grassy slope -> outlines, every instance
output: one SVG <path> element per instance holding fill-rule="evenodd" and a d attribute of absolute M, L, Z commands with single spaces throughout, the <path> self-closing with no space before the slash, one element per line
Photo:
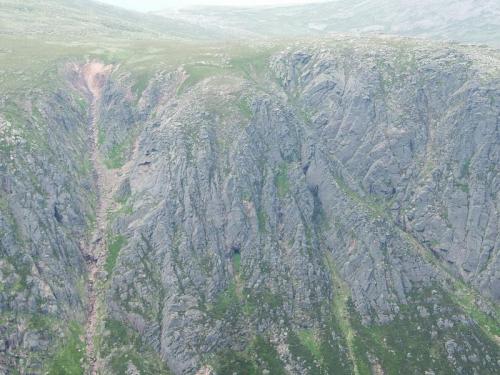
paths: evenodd
<path fill-rule="evenodd" d="M 211 31 L 182 21 L 163 18 L 129 11 L 89 0 L 46 0 L 42 2 L 35 0 L 26 0 L 21 3 L 15 0 L 0 0 L 0 7 L 0 34 L 7 35 L 23 35 L 28 38 L 42 35 L 46 39 L 67 41 L 69 43 L 91 41 L 96 38 L 123 39 L 205 39 L 218 36 Z"/>

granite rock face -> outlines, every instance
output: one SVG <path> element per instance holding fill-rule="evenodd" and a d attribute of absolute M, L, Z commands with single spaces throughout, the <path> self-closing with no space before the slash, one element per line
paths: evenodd
<path fill-rule="evenodd" d="M 429 56 L 421 56 L 417 53 L 403 50 L 400 56 L 371 56 L 361 60 L 344 63 L 329 50 L 318 55 L 302 52 L 287 55 L 276 62 L 287 89 L 301 92 L 303 107 L 313 111 L 312 120 L 322 132 L 328 150 L 339 161 L 344 172 L 353 178 L 364 194 L 369 194 L 389 209 L 399 227 L 409 232 L 425 245 L 455 273 L 497 301 L 499 297 L 498 260 L 498 167 L 499 163 L 498 100 L 499 80 L 490 80 L 465 64 L 454 64 L 458 60 L 468 58 L 452 50 L 431 51 Z"/>
<path fill-rule="evenodd" d="M 107 77 L 97 107 L 101 151 L 108 159 L 110 168 L 123 168 L 107 224 L 107 255 L 99 314 L 101 321 L 96 342 L 101 373 L 248 374 L 394 374 L 403 368 L 409 373 L 495 374 L 499 364 L 498 189 L 500 94 L 497 51 L 392 40 L 344 39 L 333 42 L 299 44 L 270 53 L 263 68 L 250 65 L 240 71 L 233 66 L 195 80 L 185 67 L 152 73 L 144 90 L 134 92 L 127 72 Z M 48 314 L 84 310 L 85 296 L 78 296 L 78 280 L 85 277 L 84 259 L 78 250 L 79 239 L 84 239 L 95 185 L 91 173 L 78 173 L 77 164 L 90 154 L 86 144 L 89 99 L 77 84 L 78 77 L 65 75 L 72 85 L 68 90 L 88 105 L 73 105 L 71 97 L 54 97 L 55 103 L 66 100 L 64 115 L 55 108 L 46 111 L 48 129 L 63 128 L 47 147 L 64 157 L 68 170 L 53 170 L 41 159 L 45 152 L 25 152 L 20 158 L 34 158 L 30 165 L 43 165 L 46 195 L 23 200 L 18 194 L 38 195 L 26 171 L 2 170 L 2 189 L 10 194 L 2 205 L 2 280 L 18 280 L 7 255 L 15 251 L 31 259 L 36 254 L 61 248 L 60 257 L 51 257 L 49 263 L 32 260 L 41 276 L 27 286 L 26 299 L 10 300 L 14 286 L 0 289 L 1 303 L 9 311 L 35 315 L 37 306 L 28 299 L 49 284 L 53 292 L 41 298 Z M 41 236 L 34 215 L 50 219 L 49 236 Z M 21 341 L 25 347 L 42 342 L 29 329 Z M 31 245 L 13 236 L 8 215 Z M 24 334 L 10 322 L 1 322 L 0 329 Z M 67 321 L 84 321 L 82 316 L 68 314 Z"/>
<path fill-rule="evenodd" d="M 88 161 L 87 138 L 87 110 L 81 104 L 84 99 L 69 95 L 70 85 L 51 93 L 35 91 L 12 97 L 0 104 L 0 310 L 0 373 L 12 373 L 6 369 L 22 368 L 27 373 L 39 373 L 47 352 L 52 352 L 59 341 L 59 336 L 65 332 L 68 322 L 84 320 L 85 314 L 85 264 L 81 249 L 81 242 L 93 220 L 93 203 L 95 199 L 91 165 Z"/>
<path fill-rule="evenodd" d="M 498 203 L 496 182 L 498 165 L 498 78 L 485 80 L 489 73 L 466 50 L 420 48 L 381 43 L 375 52 L 350 43 L 342 46 L 292 48 L 270 57 L 268 70 L 261 76 L 243 77 L 225 74 L 208 78 L 178 93 L 185 72 L 179 71 L 152 82 L 140 100 L 153 103 L 138 137 L 138 145 L 129 179 L 130 196 L 125 204 L 132 213 L 113 222 L 113 233 L 127 238 L 110 279 L 107 300 L 109 319 L 124 322 L 161 356 L 175 374 L 196 373 L 204 364 L 219 374 L 232 369 L 294 373 L 360 372 L 365 367 L 394 373 L 383 350 L 399 350 L 395 342 L 405 342 L 400 331 L 390 338 L 392 328 L 401 325 L 418 336 L 397 364 L 413 371 L 494 372 L 499 351 L 491 336 L 484 335 L 468 314 L 485 314 L 498 323 L 493 311 L 497 302 Z M 388 328 L 381 334 L 393 349 L 370 349 L 361 354 L 361 346 L 381 345 L 370 341 L 368 331 Z M 271 363 L 260 351 L 265 344 L 275 348 L 277 363 Z M 473 305 L 463 306 L 453 293 L 474 293 Z M 449 342 L 461 341 L 459 354 Z M 425 345 L 436 346 L 431 356 Z"/>

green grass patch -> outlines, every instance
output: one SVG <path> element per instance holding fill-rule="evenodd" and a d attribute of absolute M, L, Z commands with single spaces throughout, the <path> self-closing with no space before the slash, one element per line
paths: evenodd
<path fill-rule="evenodd" d="M 357 374 L 346 350 L 346 339 L 340 334 L 340 330 L 335 320 L 329 318 L 324 321 L 319 329 L 305 329 L 289 332 L 288 339 L 288 344 L 290 352 L 295 359 L 303 363 L 303 365 L 310 369 L 309 374 L 325 375 L 328 374 L 348 375 Z"/>
<path fill-rule="evenodd" d="M 126 141 L 124 142 L 113 146 L 110 151 L 106 155 L 105 164 L 108 169 L 116 169 L 120 168 L 125 164 L 126 160 L 126 153 L 130 146 L 130 141 Z"/>
<path fill-rule="evenodd" d="M 269 66 L 269 60 L 273 50 L 271 49 L 255 49 L 251 48 L 244 51 L 239 51 L 233 54 L 231 61 L 231 65 L 234 71 L 243 73 L 244 77 L 256 82 L 260 81 L 264 78 Z"/>
<path fill-rule="evenodd" d="M 275 175 L 274 181 L 277 189 L 278 195 L 278 196 L 282 198 L 286 196 L 289 193 L 290 187 L 288 176 L 288 164 L 284 163 L 283 163 L 279 166 L 278 170 Z"/>
<path fill-rule="evenodd" d="M 450 295 L 450 298 L 473 318 L 478 324 L 493 341 L 500 343 L 500 322 L 498 318 L 500 315 L 500 309 L 497 305 L 492 307 L 494 311 L 493 316 L 485 313 L 476 306 L 476 293 L 470 292 L 462 281 L 457 281 L 453 291 Z"/>
<path fill-rule="evenodd" d="M 29 323 L 29 327 L 32 329 L 39 331 L 43 331 L 47 330 L 52 327 L 54 322 L 52 318 L 46 315 L 39 313 L 32 315 L 30 320 Z"/>
<path fill-rule="evenodd" d="M 55 355 L 48 366 L 47 373 L 50 375 L 83 375 L 84 373 L 83 362 L 85 350 L 85 344 L 81 338 L 83 335 L 83 328 L 79 323 L 71 322 L 68 328 L 67 334 Z"/>
<path fill-rule="evenodd" d="M 241 262 L 241 254 L 239 253 L 234 253 L 232 257 L 232 263 L 234 272 L 237 274 L 240 272 Z"/>
<path fill-rule="evenodd" d="M 310 350 L 301 340 L 299 336 L 296 332 L 292 331 L 288 335 L 288 344 L 289 350 L 292 355 L 296 360 L 300 359 L 306 366 L 310 368 L 309 374 L 314 375 L 321 375 L 321 370 L 320 363 L 316 359 L 312 352 Z"/>
<path fill-rule="evenodd" d="M 114 319 L 106 319 L 104 324 L 105 334 L 99 335 L 96 344 L 100 356 L 105 359 L 106 366 L 103 373 L 117 375 L 126 374 L 128 369 L 128 362 L 132 363 L 138 370 L 140 374 L 147 374 L 170 375 L 171 373 L 158 355 L 146 343 L 142 341 L 139 335 L 128 327 L 121 321 Z"/>
<path fill-rule="evenodd" d="M 285 375 L 286 373 L 284 366 L 275 348 L 265 337 L 257 335 L 243 351 L 226 350 L 219 353 L 217 355 L 211 364 L 216 374 L 221 375 L 231 375 L 235 374 L 244 375 L 261 375 L 265 369 L 271 374 L 276 375 Z"/>
<path fill-rule="evenodd" d="M 265 288 L 258 291 L 242 287 L 239 273 L 237 273 L 235 278 L 224 291 L 220 292 L 213 303 L 208 305 L 208 314 L 213 319 L 222 319 L 230 317 L 234 321 L 246 317 L 250 317 L 254 318 L 256 314 L 264 315 L 274 311 L 283 305 L 283 299 L 281 295 L 272 292 Z"/>
<path fill-rule="evenodd" d="M 238 101 L 237 105 L 240 112 L 245 118 L 250 119 L 252 118 L 253 114 L 253 112 L 249 102 L 248 98 L 242 98 Z"/>
<path fill-rule="evenodd" d="M 468 178 L 470 175 L 470 168 L 471 160 L 469 159 L 467 159 L 463 164 L 461 168 L 461 177 L 464 178 Z"/>
<path fill-rule="evenodd" d="M 368 209 L 371 215 L 377 217 L 387 217 L 387 210 L 385 205 L 383 201 L 379 200 L 372 196 L 366 196 L 362 197 L 359 193 L 351 189 L 346 182 L 341 176 L 335 176 L 335 180 L 339 188 L 352 200 Z"/>
<path fill-rule="evenodd" d="M 466 183 L 459 183 L 457 182 L 456 184 L 459 188 L 461 190 L 465 193 L 468 194 L 469 192 L 469 185 Z"/>
<path fill-rule="evenodd" d="M 325 258 L 325 262 L 329 272 L 332 282 L 332 288 L 334 292 L 334 296 L 331 307 L 332 316 L 330 317 L 331 321 L 330 325 L 335 325 L 338 329 L 343 337 L 344 344 L 347 348 L 347 356 L 353 367 L 352 370 L 357 375 L 363 374 L 370 375 L 371 371 L 369 362 L 366 358 L 356 351 L 355 342 L 356 333 L 351 324 L 351 314 L 349 310 L 350 292 L 347 286 L 338 273 L 335 267 L 335 263 L 331 254 L 327 254 Z"/>
<path fill-rule="evenodd" d="M 257 216 L 258 228 L 260 233 L 265 233 L 267 232 L 266 225 L 268 217 L 264 209 L 262 208 L 258 208 L 257 211 Z"/>
<path fill-rule="evenodd" d="M 306 347 L 316 360 L 321 361 L 322 357 L 319 341 L 312 330 L 301 330 L 296 333 L 302 345 Z"/>
<path fill-rule="evenodd" d="M 185 69 L 188 75 L 188 76 L 178 89 L 177 93 L 182 94 L 188 90 L 189 88 L 194 86 L 198 83 L 209 77 L 223 73 L 226 70 L 221 66 L 216 65 L 200 64 L 195 64 L 191 65 L 186 65 Z"/>
<path fill-rule="evenodd" d="M 105 270 L 110 274 L 111 274 L 116 264 L 116 261 L 118 257 L 119 253 L 123 246 L 125 246 L 127 242 L 126 238 L 122 235 L 118 235 L 108 240 L 108 251 L 105 266 Z"/>
<path fill-rule="evenodd" d="M 236 286 L 234 282 L 232 282 L 225 291 L 219 294 L 215 302 L 211 307 L 209 311 L 211 316 L 216 319 L 220 319 L 224 318 L 229 311 L 237 311 L 240 306 L 240 301 L 237 294 L 236 290 Z"/>
<path fill-rule="evenodd" d="M 104 129 L 101 128 L 103 127 L 98 127 L 98 131 L 97 142 L 99 146 L 101 146 L 105 143 L 106 137 Z"/>
<path fill-rule="evenodd" d="M 357 359 L 363 359 L 366 364 L 369 360 L 368 353 L 377 358 L 381 366 L 387 374 L 398 374 L 402 368 L 408 373 L 423 373 L 429 369 L 440 374 L 455 374 L 457 367 L 462 367 L 465 373 L 474 373 L 474 367 L 479 366 L 483 374 L 494 374 L 498 355 L 498 345 L 488 339 L 476 325 L 465 324 L 454 320 L 452 329 L 438 329 L 438 319 L 445 319 L 453 315 L 459 315 L 462 311 L 447 296 L 446 292 L 442 291 L 438 302 L 431 295 L 431 291 L 427 290 L 414 295 L 414 299 L 407 305 L 400 305 L 401 309 L 396 319 L 386 324 L 379 324 L 363 325 L 353 305 L 349 304 L 351 323 L 356 332 L 354 340 Z M 458 343 L 463 342 L 468 342 L 460 354 L 456 353 L 457 364 L 449 360 L 445 344 L 450 339 Z M 446 316 L 439 315 L 431 315 L 424 318 L 418 313 L 417 306 L 422 306 L 433 312 L 433 307 L 437 302 L 442 310 L 447 312 Z M 481 356 L 488 354 L 494 360 L 489 363 L 477 364 L 460 358 L 465 358 L 473 353 L 481 353 Z M 370 374 L 369 369 L 363 368 L 362 374 Z M 428 298 L 433 298 L 429 305 L 424 301 Z"/>
<path fill-rule="evenodd" d="M 133 213 L 133 207 L 131 203 L 126 200 L 125 199 L 125 203 L 123 200 L 117 200 L 117 203 L 120 203 L 120 207 L 117 209 L 113 211 L 108 211 L 108 222 L 112 222 L 118 218 L 130 215 Z"/>
<path fill-rule="evenodd" d="M 135 95 L 138 100 L 141 97 L 143 92 L 144 92 L 148 85 L 150 80 L 150 74 L 146 73 L 141 73 L 137 75 L 136 80 L 133 86 L 132 87 L 132 91 Z"/>
<path fill-rule="evenodd" d="M 431 252 L 421 245 L 413 236 L 406 232 L 401 231 L 404 238 L 411 243 L 421 256 L 430 264 L 434 265 L 437 270 L 441 271 L 442 275 L 445 276 L 450 284 L 451 291 L 448 295 L 455 305 L 459 306 L 462 310 L 469 314 L 477 323 L 482 332 L 492 341 L 498 343 L 500 342 L 500 321 L 499 323 L 500 309 L 498 306 L 492 306 L 493 310 L 493 316 L 488 315 L 479 309 L 476 304 L 476 300 L 481 300 L 486 301 L 479 294 L 479 293 L 462 281 L 453 277 L 449 270 L 433 256 Z"/>
<path fill-rule="evenodd" d="M 247 354 L 243 352 L 239 352 L 231 350 L 220 352 L 213 362 L 212 366 L 214 369 L 216 374 L 223 375 L 243 374 L 248 375 L 258 374 L 258 370 L 255 365 L 251 358 L 249 358 Z"/>

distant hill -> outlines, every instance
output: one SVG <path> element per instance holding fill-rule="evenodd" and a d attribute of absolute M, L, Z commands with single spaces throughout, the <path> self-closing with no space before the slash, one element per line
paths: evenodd
<path fill-rule="evenodd" d="M 42 1 L 32 0 L 23 1 L 11 0 L 0 0 L 0 36 L 27 37 L 34 38 L 42 36 L 46 39 L 77 41 L 91 41 L 97 38 L 130 39 L 175 38 L 200 39 L 220 36 L 192 23 L 180 20 L 167 19 L 154 15 L 130 11 L 96 2 L 84 0 L 46 0 Z"/>
<path fill-rule="evenodd" d="M 159 14 L 173 16 L 198 25 L 217 25 L 222 30 L 239 31 L 241 36 L 260 36 L 277 37 L 315 36 L 333 33 L 379 33 L 428 38 L 478 44 L 488 44 L 500 47 L 500 2 L 496 0 L 424 0 L 420 1 L 406 0 L 335 0 L 330 2 L 286 7 L 246 8 L 211 7 L 186 9 L 173 14 L 167 10 Z"/>

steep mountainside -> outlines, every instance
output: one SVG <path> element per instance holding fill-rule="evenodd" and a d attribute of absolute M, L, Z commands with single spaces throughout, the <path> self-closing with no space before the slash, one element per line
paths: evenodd
<path fill-rule="evenodd" d="M 223 69 L 187 88 L 183 70 L 153 80 L 140 101 L 151 105 L 152 117 L 141 131 L 130 175 L 123 189 L 121 214 L 111 224 L 112 237 L 121 247 L 109 279 L 103 337 L 120 321 L 127 336 L 136 332 L 158 352 L 175 373 L 194 373 L 205 363 L 222 373 L 260 373 L 266 369 L 273 373 L 362 373 L 378 368 L 393 374 L 403 367 L 412 373 L 496 372 L 498 356 L 496 308 L 486 302 L 488 297 L 498 301 L 498 200 L 495 182 L 498 172 L 498 72 L 471 60 L 473 52 L 425 47 L 395 41 L 387 43 L 361 40 L 294 48 L 271 55 L 268 65 L 244 64 L 241 72 Z M 113 340 L 105 341 L 104 364 L 109 367 L 125 348 L 112 350 Z M 482 330 L 470 317 L 483 322 Z"/>
<path fill-rule="evenodd" d="M 140 26 L 126 35 L 114 27 L 98 32 L 93 40 L 76 34 L 73 41 L 38 30 L 30 39 L 0 34 L 0 374 L 401 374 L 496 374 L 500 366 L 499 181 L 500 151 L 500 53 L 495 49 L 396 38 L 338 37 L 293 42 L 283 40 L 217 44 L 146 37 Z M 70 10 L 77 2 L 61 2 Z"/>

